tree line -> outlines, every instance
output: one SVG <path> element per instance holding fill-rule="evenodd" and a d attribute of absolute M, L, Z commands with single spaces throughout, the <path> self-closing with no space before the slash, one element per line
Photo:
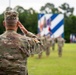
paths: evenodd
<path fill-rule="evenodd" d="M 53 5 L 55 4 L 50 3 L 46 3 L 45 5 L 40 8 L 41 13 L 52 14 L 50 13 L 60 14 L 60 13 L 64 14 L 64 37 L 67 43 L 68 42 L 70 41 L 69 36 L 70 38 L 70 34 L 73 34 L 71 33 L 76 34 L 76 16 L 72 13 L 74 12 L 74 8 L 69 6 L 69 4 L 65 3 L 64 3 L 58 7 L 57 8 Z M 16 6 L 14 9 L 18 11 L 19 15 L 19 19 L 21 23 L 25 26 L 26 29 L 33 33 L 37 34 L 37 30 L 38 26 L 37 28 L 38 24 L 38 12 L 37 12 L 32 8 L 31 8 L 27 10 L 25 9 L 21 6 Z M 4 11 L 1 15 L 0 13 L 0 33 L 1 35 L 4 31 L 5 30 L 3 25 L 4 15 Z M 21 33 L 20 29 L 18 29 L 18 32 Z M 10 8 L 8 7 L 5 9 L 7 10 Z"/>

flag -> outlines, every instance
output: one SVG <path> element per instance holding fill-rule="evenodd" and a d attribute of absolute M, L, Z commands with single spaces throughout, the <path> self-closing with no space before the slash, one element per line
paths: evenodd
<path fill-rule="evenodd" d="M 55 38 L 60 36 L 64 37 L 64 15 L 62 14 L 38 14 L 38 16 L 41 15 L 38 19 L 38 29 L 40 30 L 42 27 L 42 31 L 38 32 L 42 35 L 40 36 L 47 35 L 50 33 L 52 38 L 54 34 L 54 36 Z M 39 24 L 41 20 L 41 25 L 39 25 Z"/>

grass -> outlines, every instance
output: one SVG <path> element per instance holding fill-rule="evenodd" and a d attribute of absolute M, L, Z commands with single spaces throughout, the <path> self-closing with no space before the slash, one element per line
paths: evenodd
<path fill-rule="evenodd" d="M 55 50 L 56 51 L 52 51 L 52 49 L 49 57 L 46 57 L 45 53 L 43 53 L 43 55 L 41 59 L 38 59 L 36 54 L 34 57 L 29 57 L 28 60 L 28 69 L 29 75 L 76 75 L 76 44 L 65 44 L 63 48 L 63 53 L 62 57 L 58 57 L 57 44 Z"/>

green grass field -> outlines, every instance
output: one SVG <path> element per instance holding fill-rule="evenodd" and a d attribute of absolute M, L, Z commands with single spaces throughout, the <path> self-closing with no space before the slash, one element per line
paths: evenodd
<path fill-rule="evenodd" d="M 29 57 L 28 62 L 28 69 L 29 75 L 76 75 L 76 44 L 65 44 L 63 48 L 63 53 L 62 57 L 58 57 L 57 44 L 55 50 L 56 51 L 52 51 L 51 49 L 51 53 L 49 57 L 46 57 L 45 53 L 43 53 L 43 55 L 41 59 L 38 59 L 36 54 L 34 57 Z"/>

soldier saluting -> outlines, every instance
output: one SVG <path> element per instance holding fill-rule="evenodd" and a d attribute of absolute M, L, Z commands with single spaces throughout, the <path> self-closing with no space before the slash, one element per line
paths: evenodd
<path fill-rule="evenodd" d="M 60 35 L 57 39 L 58 47 L 58 54 L 60 58 L 62 55 L 62 49 L 64 45 L 65 41 Z"/>
<path fill-rule="evenodd" d="M 40 42 L 35 38 L 36 36 L 32 33 L 26 30 L 23 25 L 19 22 L 18 17 L 18 13 L 16 11 L 10 10 L 8 12 L 7 10 L 4 14 L 4 23 L 3 21 L 6 31 L 2 34 L 0 36 L 0 75 L 28 75 L 27 66 L 27 59 L 29 55 L 31 52 L 29 40 L 30 42 L 33 41 L 31 42 L 35 41 L 33 42 L 38 43 Z M 30 36 L 30 37 L 24 36 L 17 33 L 18 26 L 22 31 L 23 33 L 29 36 Z M 30 38 L 31 36 L 33 38 Z"/>

